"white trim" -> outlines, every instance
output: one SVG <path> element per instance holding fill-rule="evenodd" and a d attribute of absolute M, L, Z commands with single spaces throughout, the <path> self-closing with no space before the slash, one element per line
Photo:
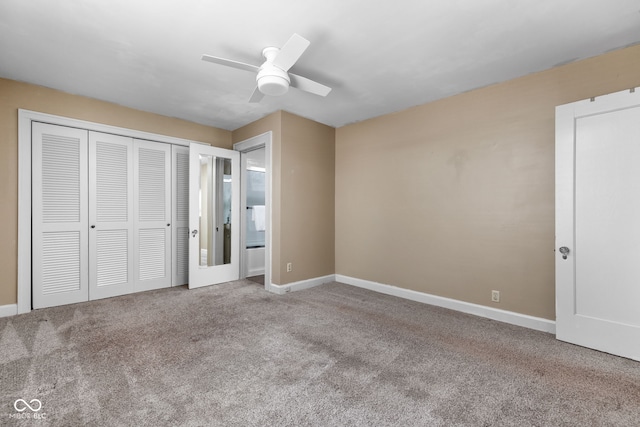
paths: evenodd
<path fill-rule="evenodd" d="M 233 149 L 237 151 L 245 152 L 260 148 L 270 142 L 272 137 L 272 133 L 273 132 L 269 131 L 262 134 L 252 137 L 240 142 L 233 144 Z"/>
<path fill-rule="evenodd" d="M 253 248 L 245 249 L 244 252 L 246 256 L 246 267 L 245 271 L 247 272 L 246 277 L 250 277 L 258 275 L 265 275 L 265 259 L 266 249 L 264 246 L 259 248 Z"/>
<path fill-rule="evenodd" d="M 27 110 L 19 109 L 18 114 L 18 237 L 17 306 L 18 314 L 26 313 L 31 311 L 31 209 L 31 123 L 34 121 L 64 126 L 79 128 L 91 131 L 120 135 L 140 139 L 167 143 L 184 146 L 189 146 L 191 141 L 185 139 L 91 122 Z"/>
<path fill-rule="evenodd" d="M 265 270 L 264 268 L 261 268 L 257 269 L 249 269 L 246 276 L 249 277 L 251 277 L 265 274 Z"/>
<path fill-rule="evenodd" d="M 233 149 L 242 153 L 265 147 L 265 153 L 266 172 L 265 177 L 265 221 L 268 226 L 265 231 L 265 269 L 264 273 L 265 277 L 265 290 L 274 292 L 271 287 L 276 285 L 271 284 L 272 239 L 272 234 L 273 226 L 272 217 L 273 171 L 272 130 L 234 144 Z M 240 277 L 243 278 L 247 269 L 245 256 L 246 252 L 241 249 L 240 262 Z M 246 216 L 246 199 L 242 197 L 241 202 L 241 213 Z M 241 234 L 241 246 L 243 250 L 246 246 L 246 238 L 244 230 Z M 246 225 L 246 220 L 241 219 L 241 226 L 243 230 Z"/>
<path fill-rule="evenodd" d="M 133 138 L 174 144 L 179 145 L 188 146 L 192 141 L 180 138 L 163 135 L 142 131 L 103 124 L 87 121 L 61 116 L 54 115 L 27 110 L 19 109 L 19 117 L 23 116 L 27 118 L 31 121 L 35 121 L 57 125 L 79 128 L 86 130 L 119 135 Z"/>
<path fill-rule="evenodd" d="M 31 218 L 32 214 L 31 197 L 31 170 L 32 144 L 31 140 L 32 126 L 32 116 L 29 111 L 19 110 L 18 115 L 18 183 L 19 187 L 18 198 L 18 260 L 17 283 L 17 306 L 18 314 L 26 313 L 31 311 L 31 286 L 32 282 L 31 273 Z"/>
<path fill-rule="evenodd" d="M 17 304 L 10 304 L 8 305 L 4 305 L 0 306 L 0 318 L 5 317 L 13 316 L 18 314 L 18 308 Z"/>
<path fill-rule="evenodd" d="M 326 283 L 330 283 L 336 281 L 336 275 L 328 275 L 325 276 L 309 279 L 282 285 L 271 284 L 267 288 L 267 290 L 273 293 L 281 295 L 293 291 L 298 291 L 310 288 L 321 285 Z"/>
<path fill-rule="evenodd" d="M 513 312 L 442 297 L 389 285 L 337 274 L 334 279 L 338 282 L 414 301 L 454 310 L 461 312 L 491 319 L 548 333 L 555 334 L 555 322 L 550 320 Z"/>

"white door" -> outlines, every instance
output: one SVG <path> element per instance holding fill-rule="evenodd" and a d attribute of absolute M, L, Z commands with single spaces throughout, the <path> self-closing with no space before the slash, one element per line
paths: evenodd
<path fill-rule="evenodd" d="M 133 146 L 131 138 L 94 132 L 89 132 L 89 264 L 90 268 L 89 283 L 89 295 L 92 300 L 126 294 L 134 291 L 134 213 Z"/>
<path fill-rule="evenodd" d="M 239 279 L 240 190 L 239 181 L 240 169 L 238 152 L 195 143 L 190 144 L 190 186 L 189 223 L 190 227 L 189 260 L 189 288 L 193 288 L 235 280 Z"/>
<path fill-rule="evenodd" d="M 34 122 L 32 132 L 32 242 L 32 295 L 34 308 L 41 308 L 79 302 L 88 300 L 88 257 L 87 252 L 88 238 L 87 145 L 88 132 L 84 130 Z"/>
<path fill-rule="evenodd" d="M 556 111 L 556 282 L 557 314 L 556 331 L 558 339 L 640 361 L 640 94 L 626 91 L 558 107 Z"/>
<path fill-rule="evenodd" d="M 150 141 L 134 140 L 134 210 L 135 214 L 134 229 L 135 234 L 134 245 L 135 260 L 134 291 L 140 291 L 170 287 L 172 278 L 171 267 L 171 241 L 172 237 L 171 228 L 171 146 L 168 144 Z"/>
<path fill-rule="evenodd" d="M 189 148 L 181 146 L 173 145 L 172 150 L 173 173 L 172 176 L 173 197 L 172 228 L 173 254 L 172 269 L 173 273 L 172 286 L 180 286 L 188 283 L 189 262 Z"/>

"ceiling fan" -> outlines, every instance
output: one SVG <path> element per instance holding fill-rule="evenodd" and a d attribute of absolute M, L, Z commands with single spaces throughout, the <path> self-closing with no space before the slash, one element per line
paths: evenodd
<path fill-rule="evenodd" d="M 273 96 L 279 96 L 285 94 L 290 86 L 320 96 L 325 96 L 330 92 L 331 88 L 309 79 L 292 73 L 287 72 L 293 66 L 311 43 L 299 35 L 294 33 L 282 48 L 270 47 L 264 48 L 262 52 L 265 61 L 261 66 L 257 66 L 219 57 L 203 54 L 202 60 L 257 73 L 256 79 L 257 85 L 249 101 L 253 103 L 260 102 L 264 95 Z"/>

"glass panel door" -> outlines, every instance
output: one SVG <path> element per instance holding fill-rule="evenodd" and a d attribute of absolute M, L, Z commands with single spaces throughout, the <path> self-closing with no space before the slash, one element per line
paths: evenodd
<path fill-rule="evenodd" d="M 239 215 L 240 200 L 239 171 L 239 152 L 199 144 L 192 143 L 190 148 L 190 215 L 189 274 L 189 288 L 193 288 L 235 280 L 239 279 L 239 232 L 240 228 Z"/>

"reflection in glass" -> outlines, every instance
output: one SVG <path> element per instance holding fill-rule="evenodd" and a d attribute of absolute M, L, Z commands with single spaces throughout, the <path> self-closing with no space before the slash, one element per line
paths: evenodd
<path fill-rule="evenodd" d="M 246 249 L 257 248 L 261 248 L 265 246 L 265 231 L 266 227 L 265 218 L 265 172 L 257 170 L 247 169 L 246 174 L 246 202 L 247 206 L 246 223 Z"/>
<path fill-rule="evenodd" d="M 231 242 L 231 160 L 213 156 L 200 154 L 199 219 L 199 241 L 200 255 L 199 266 L 204 267 L 226 264 L 230 264 Z"/>

